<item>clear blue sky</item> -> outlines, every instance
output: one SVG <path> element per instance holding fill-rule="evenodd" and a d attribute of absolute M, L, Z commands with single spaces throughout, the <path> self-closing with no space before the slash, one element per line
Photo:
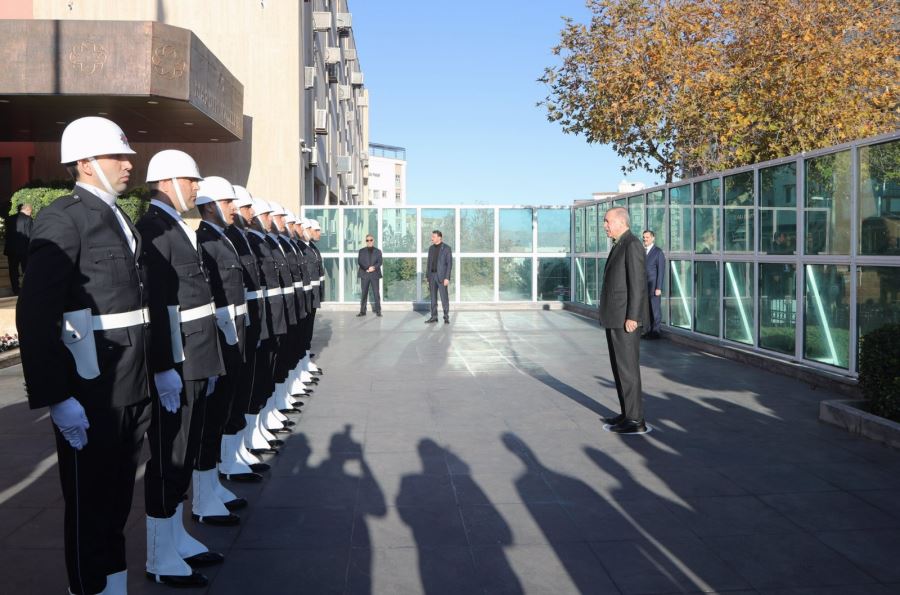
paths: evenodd
<path fill-rule="evenodd" d="M 349 0 L 360 63 L 370 95 L 370 141 L 407 148 L 409 204 L 570 204 L 573 200 L 590 198 L 592 192 L 615 191 L 622 178 L 622 160 L 608 146 L 588 145 L 583 137 L 564 134 L 559 124 L 547 121 L 545 109 L 535 104 L 546 96 L 546 87 L 537 81 L 546 66 L 558 63 L 551 50 L 558 40 L 564 14 L 583 22 L 590 16 L 583 0 L 517 1 L 510 0 L 438 2 L 423 0 Z M 658 179 L 646 172 L 632 172 L 627 179 L 653 184 Z"/>

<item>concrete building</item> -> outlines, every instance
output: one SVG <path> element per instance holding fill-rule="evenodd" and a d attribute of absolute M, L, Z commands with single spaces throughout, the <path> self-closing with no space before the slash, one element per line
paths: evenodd
<path fill-rule="evenodd" d="M 387 207 L 394 206 L 401 206 L 406 204 L 406 150 L 401 147 L 380 144 L 370 143 L 369 150 L 368 205 Z"/>
<path fill-rule="evenodd" d="M 103 114 L 121 125 L 137 153 L 132 180 L 142 181 L 148 159 L 161 148 L 179 148 L 196 157 L 202 174 L 223 176 L 248 188 L 253 194 L 297 210 L 301 204 L 357 204 L 365 197 L 368 136 L 368 97 L 360 67 L 347 0 L 315 0 L 296 2 L 217 0 L 122 2 L 118 0 L 5 0 L 0 10 L 0 51 L 6 63 L 0 82 L 0 134 L 0 206 L 9 206 L 9 193 L 30 179 L 53 180 L 67 177 L 58 162 L 58 137 L 67 122 L 81 116 Z"/>

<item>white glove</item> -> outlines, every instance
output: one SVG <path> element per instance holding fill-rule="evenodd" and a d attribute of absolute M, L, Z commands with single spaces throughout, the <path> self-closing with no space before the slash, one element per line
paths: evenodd
<path fill-rule="evenodd" d="M 169 412 L 173 413 L 177 412 L 181 404 L 180 396 L 183 386 L 181 378 L 175 369 L 171 369 L 166 371 L 154 374 L 154 382 L 158 392 L 161 405 Z"/>
<path fill-rule="evenodd" d="M 88 442 L 86 429 L 90 427 L 83 406 L 74 397 L 70 397 L 64 401 L 49 406 L 51 419 L 58 428 L 68 443 L 77 450 L 81 450 Z"/>
<path fill-rule="evenodd" d="M 209 396 L 213 394 L 218 376 L 213 376 L 208 378 L 208 387 L 206 392 L 206 396 Z"/>

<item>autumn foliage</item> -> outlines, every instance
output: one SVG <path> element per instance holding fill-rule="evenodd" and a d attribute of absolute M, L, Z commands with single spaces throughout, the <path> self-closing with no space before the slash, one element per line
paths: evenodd
<path fill-rule="evenodd" d="M 565 132 L 584 135 L 589 142 L 609 144 L 628 161 L 628 170 L 643 169 L 662 175 L 667 182 L 678 176 L 696 175 L 806 151 L 897 129 L 900 121 L 900 62 L 897 49 L 900 45 L 900 3 L 895 0 L 587 0 L 592 17 L 588 25 L 566 18 L 559 45 L 554 50 L 562 61 L 544 72 L 548 93 L 544 104 L 550 120 L 559 122 Z"/>

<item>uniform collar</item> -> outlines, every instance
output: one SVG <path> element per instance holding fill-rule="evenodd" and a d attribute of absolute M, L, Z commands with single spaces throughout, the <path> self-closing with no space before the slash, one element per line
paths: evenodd
<path fill-rule="evenodd" d="M 178 222 L 183 222 L 183 219 L 179 213 L 172 207 L 156 199 L 151 199 L 150 204 L 155 206 L 159 208 L 168 214 L 174 219 Z"/>
<path fill-rule="evenodd" d="M 81 188 L 89 192 L 100 199 L 111 208 L 115 208 L 116 204 L 116 199 L 117 197 L 97 187 L 80 182 L 76 182 L 76 186 Z"/>

